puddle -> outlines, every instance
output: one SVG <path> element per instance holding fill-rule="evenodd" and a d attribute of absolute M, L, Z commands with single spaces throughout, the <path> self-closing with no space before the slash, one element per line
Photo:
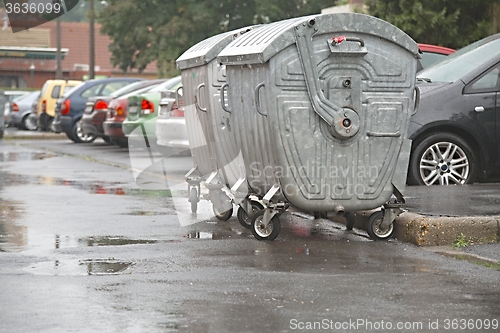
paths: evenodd
<path fill-rule="evenodd" d="M 105 275 L 113 275 L 122 274 L 134 264 L 131 262 L 113 259 L 107 259 L 67 260 L 60 260 L 40 262 L 25 268 L 24 270 L 34 275 L 65 276 Z"/>
<path fill-rule="evenodd" d="M 214 236 L 214 234 L 210 232 L 190 232 L 192 233 L 188 233 L 185 237 L 189 239 L 215 239 Z"/>
<path fill-rule="evenodd" d="M 140 216 L 151 216 L 166 215 L 166 213 L 164 212 L 143 211 L 134 211 L 129 213 L 123 214 L 125 215 Z"/>
<path fill-rule="evenodd" d="M 156 189 L 156 190 L 137 188 L 129 188 L 122 186 L 126 184 L 119 182 L 107 182 L 87 180 L 72 180 L 57 178 L 46 176 L 29 176 L 5 173 L 2 176 L 0 180 L 0 185 L 7 186 L 14 186 L 32 184 L 47 186 L 64 186 L 86 191 L 87 192 L 93 194 L 103 194 L 123 196 L 136 196 L 162 198 L 171 197 L 170 189 Z"/>
<path fill-rule="evenodd" d="M 52 158 L 58 156 L 57 154 L 48 152 L 2 152 L 4 153 L 0 153 L 0 162 L 7 162 L 26 161 L 43 160 L 48 158 Z"/>
<path fill-rule="evenodd" d="M 158 240 L 140 239 L 130 239 L 122 237 L 105 236 L 101 237 L 92 237 L 81 239 L 79 239 L 79 243 L 92 247 L 95 246 L 118 246 L 126 245 L 149 244 L 154 244 L 158 243 Z"/>
<path fill-rule="evenodd" d="M 54 250 L 75 248 L 88 247 L 111 246 L 138 245 L 156 244 L 161 241 L 153 239 L 135 239 L 118 236 L 95 236 L 83 238 L 55 235 L 44 234 L 31 230 L 26 227 L 3 221 L 0 221 L 0 252 L 23 252 L 33 250 L 37 251 L 46 250 L 50 251 Z"/>

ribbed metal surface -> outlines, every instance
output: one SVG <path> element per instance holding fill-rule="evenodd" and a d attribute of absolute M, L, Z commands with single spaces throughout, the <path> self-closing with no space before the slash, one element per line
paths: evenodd
<path fill-rule="evenodd" d="M 384 21 L 362 14 L 329 14 L 275 23 L 254 30 L 228 45 L 217 58 L 226 65 L 229 105 L 232 111 L 230 122 L 236 126 L 237 140 L 245 161 L 248 182 L 252 190 L 263 196 L 276 182 L 280 185 L 281 195 L 298 208 L 311 211 L 330 211 L 340 205 L 347 211 L 377 208 L 384 204 L 394 192 L 395 187 L 400 191 L 405 190 L 401 175 L 406 173 L 409 152 L 407 134 L 410 117 L 414 107 L 414 89 L 418 50 L 417 44 L 402 31 Z M 339 135 L 334 129 L 332 121 L 340 117 L 349 118 L 352 114 L 356 117 L 357 127 L 354 134 Z M 343 35 L 352 40 L 332 48 L 331 39 Z M 267 117 L 260 115 L 256 108 L 255 90 L 260 83 L 260 107 Z M 323 114 L 317 107 L 325 104 Z M 332 118 L 325 117 L 324 112 L 333 114 Z M 329 110 L 328 105 L 339 106 Z M 342 110 L 347 110 L 344 117 Z"/>

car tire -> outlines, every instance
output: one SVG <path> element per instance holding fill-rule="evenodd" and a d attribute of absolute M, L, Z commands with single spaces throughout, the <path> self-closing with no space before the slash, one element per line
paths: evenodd
<path fill-rule="evenodd" d="M 94 135 L 84 133 L 81 127 L 81 119 L 77 121 L 76 121 L 73 126 L 70 134 L 70 138 L 76 143 L 89 143 L 93 142 L 96 138 L 96 136 Z"/>
<path fill-rule="evenodd" d="M 20 126 L 23 130 L 27 130 L 32 131 L 36 130 L 37 128 L 36 122 L 33 122 L 33 119 L 30 114 L 26 114 L 23 118 L 21 122 L 21 126 Z"/>
<path fill-rule="evenodd" d="M 408 183 L 415 185 L 449 185 L 456 184 L 461 185 L 473 183 L 476 179 L 477 165 L 477 159 L 471 146 L 462 138 L 452 133 L 435 133 L 418 142 L 413 150 L 410 160 Z"/>

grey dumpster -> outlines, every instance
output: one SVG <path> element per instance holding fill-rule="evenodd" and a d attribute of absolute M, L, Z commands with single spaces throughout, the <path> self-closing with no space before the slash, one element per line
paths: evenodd
<path fill-rule="evenodd" d="M 234 141 L 227 113 L 222 111 L 220 100 L 220 88 L 225 82 L 225 69 L 216 60 L 218 53 L 232 41 L 252 29 L 250 27 L 217 35 L 207 39 L 193 46 L 180 56 L 176 61 L 182 77 L 186 124 L 188 133 L 190 148 L 195 166 L 186 176 L 189 186 L 190 200 L 194 211 L 196 206 L 192 203 L 199 198 L 199 182 L 204 180 L 209 192 L 209 197 L 213 205 L 215 215 L 220 219 L 225 220 L 232 216 L 232 198 L 228 196 L 229 190 L 239 180 L 244 178 L 245 169 L 242 164 L 235 163 L 239 152 Z"/>
<path fill-rule="evenodd" d="M 275 239 L 280 229 L 278 216 L 286 207 L 286 202 L 306 211 L 345 214 L 352 221 L 352 212 L 383 207 L 383 212 L 377 212 L 370 217 L 367 229 L 373 239 L 386 239 L 392 235 L 393 221 L 402 203 L 411 142 L 407 138 L 409 121 L 418 98 L 415 88 L 418 46 L 408 35 L 385 21 L 362 14 L 345 13 L 320 15 L 273 23 L 250 32 L 233 42 L 219 53 L 218 61 L 226 66 L 228 107 L 231 111 L 231 121 L 239 135 L 238 141 L 247 167 L 247 177 L 250 188 L 262 197 L 267 208 L 253 216 L 252 231 L 257 239 Z"/>

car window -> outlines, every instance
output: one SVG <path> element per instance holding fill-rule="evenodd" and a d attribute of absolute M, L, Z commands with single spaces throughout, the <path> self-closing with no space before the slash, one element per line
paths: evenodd
<path fill-rule="evenodd" d="M 418 78 L 424 78 L 433 82 L 454 82 L 463 77 L 478 67 L 496 57 L 500 52 L 500 38 L 493 40 L 484 39 L 474 43 L 450 55 L 442 61 L 418 73 Z"/>
<path fill-rule="evenodd" d="M 170 90 L 181 81 L 181 79 L 178 75 L 178 77 L 175 77 L 157 86 L 153 89 L 150 90 L 150 92 L 161 92 L 166 90 Z"/>
<path fill-rule="evenodd" d="M 60 85 L 56 85 L 56 87 L 55 85 L 52 91 L 51 96 L 51 97 L 56 99 L 59 98 L 61 89 L 61 86 Z"/>
<path fill-rule="evenodd" d="M 427 68 L 433 64 L 443 60 L 448 56 L 446 55 L 437 53 L 429 52 L 423 52 L 420 61 L 423 68 Z"/>
<path fill-rule="evenodd" d="M 80 95 L 83 98 L 87 98 L 91 97 L 96 96 L 98 95 L 100 91 L 103 86 L 103 84 L 96 84 L 92 86 L 83 91 Z"/>
<path fill-rule="evenodd" d="M 75 86 L 70 89 L 65 89 L 64 93 L 62 97 L 65 98 L 67 98 L 70 94 L 71 96 L 72 92 L 78 89 L 82 86 L 85 85 L 85 82 L 81 82 L 81 83 Z"/>
<path fill-rule="evenodd" d="M 100 94 L 100 95 L 105 96 L 107 96 L 125 86 L 129 85 L 131 83 L 127 81 L 116 81 L 118 82 L 113 82 L 106 84 L 103 90 Z"/>
<path fill-rule="evenodd" d="M 499 91 L 500 71 L 500 65 L 497 65 L 496 67 L 488 71 L 477 79 L 470 83 L 466 89 L 466 93 L 475 93 L 494 92 Z"/>
<path fill-rule="evenodd" d="M 63 94 L 65 94 L 69 91 L 71 90 L 76 86 L 72 86 L 66 85 L 68 86 L 65 86 L 63 90 Z"/>

